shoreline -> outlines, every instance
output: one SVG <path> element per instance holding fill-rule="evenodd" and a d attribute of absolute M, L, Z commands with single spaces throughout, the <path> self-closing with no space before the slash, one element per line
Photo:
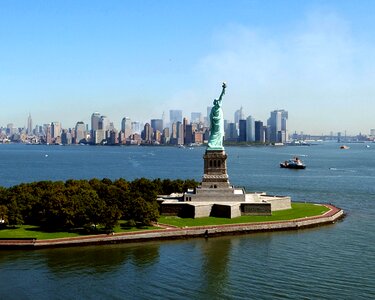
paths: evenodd
<path fill-rule="evenodd" d="M 343 210 L 330 204 L 320 204 L 329 208 L 329 211 L 321 215 L 290 220 L 282 221 L 278 221 L 221 225 L 212 225 L 192 227 L 181 228 L 163 224 L 158 224 L 161 229 L 122 233 L 93 235 L 78 237 L 38 240 L 36 239 L 6 239 L 0 240 L 0 250 L 19 249 L 37 249 L 81 246 L 111 244 L 144 242 L 158 240 L 171 240 L 203 237 L 204 238 L 229 235 L 247 234 L 261 232 L 296 230 L 332 224 L 343 218 L 345 214 Z"/>

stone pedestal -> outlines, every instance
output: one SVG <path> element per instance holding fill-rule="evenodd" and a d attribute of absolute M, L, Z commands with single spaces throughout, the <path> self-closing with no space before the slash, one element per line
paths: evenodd
<path fill-rule="evenodd" d="M 204 173 L 201 186 L 203 188 L 229 188 L 230 186 L 229 179 L 227 173 L 227 167 L 226 162 L 227 156 L 223 150 L 206 150 L 206 151 L 203 157 L 204 159 Z"/>

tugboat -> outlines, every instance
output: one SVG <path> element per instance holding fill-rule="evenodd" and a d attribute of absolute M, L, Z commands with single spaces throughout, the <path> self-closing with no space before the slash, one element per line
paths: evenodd
<path fill-rule="evenodd" d="M 305 169 L 306 167 L 306 166 L 298 157 L 294 157 L 294 158 L 289 160 L 279 164 L 281 168 L 300 169 Z"/>
<path fill-rule="evenodd" d="M 350 148 L 349 146 L 343 145 L 339 147 L 341 148 L 339 149 L 343 149 L 346 150 Z"/>

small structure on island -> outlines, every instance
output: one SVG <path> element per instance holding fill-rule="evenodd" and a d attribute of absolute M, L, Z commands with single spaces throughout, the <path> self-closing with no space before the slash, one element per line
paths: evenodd
<path fill-rule="evenodd" d="M 207 148 L 203 157 L 204 161 L 204 172 L 200 186 L 183 194 L 161 195 L 157 198 L 161 205 L 161 214 L 166 215 L 195 218 L 212 216 L 219 217 L 233 218 L 243 215 L 271 215 L 273 211 L 287 209 L 291 209 L 291 197 L 269 196 L 262 192 L 247 193 L 243 188 L 236 188 L 230 184 L 227 172 L 227 155 L 223 146 L 224 130 L 224 120 L 222 108 L 222 102 L 226 87 L 226 83 L 222 83 L 222 91 L 219 98 L 214 100 L 212 109 L 210 115 L 210 136 Z"/>

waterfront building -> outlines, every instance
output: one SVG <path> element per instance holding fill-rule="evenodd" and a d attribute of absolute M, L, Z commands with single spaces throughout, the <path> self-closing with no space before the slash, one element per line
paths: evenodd
<path fill-rule="evenodd" d="M 80 121 L 76 123 L 75 130 L 75 142 L 76 144 L 81 143 L 85 143 L 86 141 L 86 127 L 84 123 L 85 122 Z"/>
<path fill-rule="evenodd" d="M 162 140 L 162 144 L 166 144 L 170 143 L 170 131 L 168 127 L 167 127 L 163 129 Z"/>
<path fill-rule="evenodd" d="M 160 144 L 162 140 L 162 135 L 160 131 L 159 130 L 155 130 L 154 133 L 154 141 L 158 144 Z"/>
<path fill-rule="evenodd" d="M 57 140 L 60 136 L 61 138 L 61 133 L 62 129 L 61 124 L 60 122 L 52 122 L 51 125 L 51 136 L 53 140 Z"/>
<path fill-rule="evenodd" d="M 170 143 L 176 145 L 177 143 L 177 123 L 175 122 L 173 123 L 172 124 L 172 132 L 170 138 Z"/>
<path fill-rule="evenodd" d="M 101 144 L 105 143 L 106 139 L 106 134 L 104 130 L 102 129 L 98 129 L 94 131 L 94 143 L 97 144 Z"/>
<path fill-rule="evenodd" d="M 185 138 L 184 143 L 188 145 L 193 143 L 193 128 L 192 124 L 186 124 L 185 129 Z"/>
<path fill-rule="evenodd" d="M 91 117 L 91 142 L 92 144 L 96 144 L 95 135 L 96 137 L 95 131 L 99 129 L 99 124 L 101 119 L 101 115 L 97 112 L 94 112 Z"/>
<path fill-rule="evenodd" d="M 118 137 L 119 135 L 117 130 L 115 129 L 111 129 L 109 132 L 108 144 L 113 145 L 115 145 L 119 143 Z"/>
<path fill-rule="evenodd" d="M 27 133 L 28 135 L 32 135 L 33 134 L 32 125 L 32 120 L 30 112 L 28 117 L 27 124 Z"/>
<path fill-rule="evenodd" d="M 51 127 L 51 126 L 52 125 L 48 124 L 43 125 L 45 126 L 44 130 L 45 132 L 46 144 L 51 144 L 52 142 Z"/>
<path fill-rule="evenodd" d="M 65 128 L 63 131 L 62 129 L 61 138 L 61 144 L 66 145 L 68 145 L 72 144 L 72 136 L 70 132 L 68 132 Z"/>
<path fill-rule="evenodd" d="M 183 123 L 179 122 L 176 123 L 177 135 L 177 144 L 179 145 L 183 145 L 184 143 L 184 130 Z"/>
<path fill-rule="evenodd" d="M 241 119 L 240 121 L 239 119 L 239 136 L 238 141 L 241 142 L 246 142 L 246 131 L 247 123 L 245 119 Z"/>
<path fill-rule="evenodd" d="M 193 143 L 198 144 L 203 144 L 204 140 L 203 135 L 204 137 L 203 132 L 199 131 L 195 131 L 194 133 L 193 131 Z"/>
<path fill-rule="evenodd" d="M 284 110 L 276 110 L 271 112 L 270 118 L 268 120 L 268 124 L 270 132 L 270 142 L 275 143 L 286 143 L 287 129 L 288 112 Z"/>
<path fill-rule="evenodd" d="M 228 123 L 227 126 L 225 133 L 225 140 L 231 142 L 237 142 L 238 140 L 238 134 L 237 127 L 235 123 Z"/>
<path fill-rule="evenodd" d="M 161 119 L 151 119 L 151 126 L 154 132 L 155 132 L 158 130 L 160 132 L 164 131 L 163 130 L 163 120 Z"/>
<path fill-rule="evenodd" d="M 251 115 L 247 117 L 246 122 L 246 141 L 249 142 L 255 142 L 255 120 Z"/>
<path fill-rule="evenodd" d="M 265 135 L 263 123 L 262 121 L 255 121 L 255 142 L 265 143 Z"/>
<path fill-rule="evenodd" d="M 153 134 L 153 130 L 150 124 L 148 123 L 147 122 L 144 126 L 144 129 L 142 133 L 142 138 L 145 143 L 150 143 L 152 142 Z"/>
<path fill-rule="evenodd" d="M 125 116 L 122 120 L 121 125 L 121 132 L 123 133 L 125 141 L 127 140 L 132 133 L 132 123 L 130 118 L 126 117 Z"/>

